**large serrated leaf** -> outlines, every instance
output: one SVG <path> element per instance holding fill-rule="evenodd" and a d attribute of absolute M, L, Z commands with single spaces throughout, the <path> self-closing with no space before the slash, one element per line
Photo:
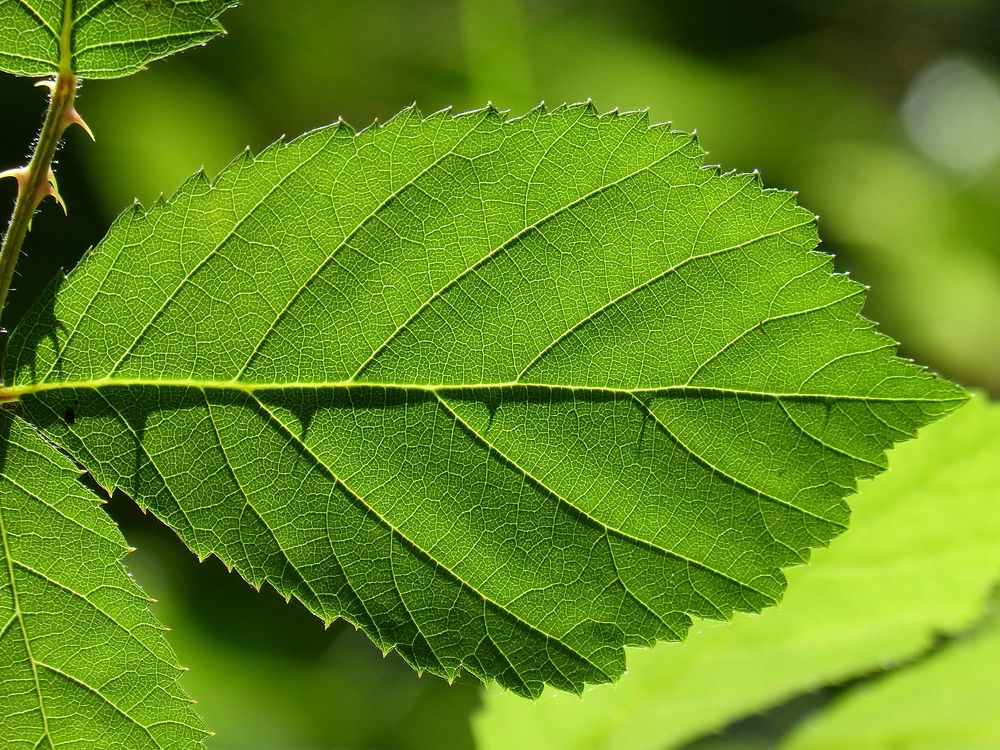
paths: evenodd
<path fill-rule="evenodd" d="M 801 563 L 848 522 L 843 496 L 884 465 L 884 449 L 965 400 L 963 391 L 893 356 L 893 344 L 859 316 L 863 288 L 832 273 L 829 256 L 815 252 L 815 220 L 789 193 L 762 189 L 758 178 L 703 168 L 703 153 L 690 135 L 648 125 L 644 114 L 599 116 L 587 105 L 510 120 L 493 110 L 422 118 L 411 108 L 387 124 L 358 133 L 337 125 L 238 159 L 212 183 L 198 175 L 166 203 L 125 213 L 100 246 L 32 312 L 10 342 L 6 393 L 109 486 L 120 486 L 170 524 L 198 555 L 216 554 L 257 586 L 268 581 L 327 620 L 344 616 L 418 667 L 452 678 L 462 669 L 534 696 L 546 682 L 573 691 L 623 671 L 623 646 L 683 637 L 692 616 L 720 617 L 773 604 L 784 588 L 780 567 Z M 74 426 L 59 418 L 70 403 L 77 413 Z"/>
<path fill-rule="evenodd" d="M 0 69 L 17 75 L 46 76 L 65 70 L 86 78 L 116 78 L 137 72 L 153 61 L 206 42 L 223 31 L 217 20 L 224 10 L 235 5 L 237 0 L 0 0 Z"/>
<path fill-rule="evenodd" d="M 200 747 L 207 734 L 176 679 L 181 671 L 164 637 L 163 629 L 149 611 L 148 598 L 127 574 L 121 562 L 127 548 L 115 524 L 100 510 L 98 500 L 78 482 L 79 471 L 29 426 L 5 412 L 0 412 L 0 633 L 0 742 L 5 750 L 34 750 L 70 747 L 82 750 L 189 750 Z"/>

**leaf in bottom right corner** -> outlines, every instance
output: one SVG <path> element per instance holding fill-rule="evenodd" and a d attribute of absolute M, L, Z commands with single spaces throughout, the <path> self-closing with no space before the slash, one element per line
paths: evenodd
<path fill-rule="evenodd" d="M 822 713 L 793 733 L 784 746 L 788 750 L 835 750 L 841 748 L 865 750 L 991 750 L 1000 747 L 1000 618 L 995 611 L 988 624 L 968 637 L 959 639 L 914 665 L 853 689 Z"/>

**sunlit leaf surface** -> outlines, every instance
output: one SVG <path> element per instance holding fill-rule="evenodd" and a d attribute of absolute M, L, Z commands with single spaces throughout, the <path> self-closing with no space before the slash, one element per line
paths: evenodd
<path fill-rule="evenodd" d="M 121 561 L 128 549 L 116 526 L 99 507 L 98 499 L 78 481 L 79 471 L 23 421 L 0 412 L 0 642 L 0 745 L 6 750 L 52 750 L 70 747 L 81 750 L 187 750 L 200 747 L 207 734 L 176 679 L 181 671 L 163 635 L 163 629 L 149 611 L 149 599 L 128 575 Z"/>
<path fill-rule="evenodd" d="M 119 486 L 170 524 L 198 555 L 215 554 L 257 586 L 268 581 L 324 618 L 348 617 L 385 649 L 395 648 L 416 667 L 452 678 L 464 669 L 530 696 L 548 683 L 570 691 L 615 678 L 624 668 L 623 647 L 682 638 L 693 616 L 718 618 L 771 605 L 783 592 L 782 567 L 802 562 L 848 523 L 844 495 L 884 466 L 884 449 L 965 400 L 963 391 L 894 356 L 894 344 L 859 316 L 863 287 L 831 271 L 831 257 L 815 252 L 815 219 L 786 192 L 763 190 L 756 175 L 724 174 L 702 166 L 703 153 L 690 135 L 648 125 L 644 114 L 598 116 L 588 105 L 510 119 L 492 110 L 422 119 L 414 109 L 361 134 L 339 124 L 238 159 L 213 182 L 198 174 L 165 203 L 124 213 L 100 246 L 36 307 L 10 343 L 6 371 L 23 409 L 108 486 Z M 61 419 L 72 403 L 75 425 Z"/>
<path fill-rule="evenodd" d="M 25 76 L 46 76 L 66 68 L 85 78 L 115 78 L 137 72 L 153 61 L 207 41 L 223 31 L 216 18 L 225 10 L 235 4 L 236 0 L 0 0 L 0 70 Z"/>

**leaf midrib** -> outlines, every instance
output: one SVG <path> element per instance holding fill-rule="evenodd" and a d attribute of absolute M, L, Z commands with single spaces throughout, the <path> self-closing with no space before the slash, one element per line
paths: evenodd
<path fill-rule="evenodd" d="M 315 391 L 320 390 L 365 392 L 382 391 L 404 394 L 457 395 L 474 396 L 500 392 L 561 394 L 599 398 L 664 397 L 742 397 L 774 400 L 847 401 L 882 403 L 956 403 L 968 400 L 968 395 L 929 398 L 910 396 L 895 397 L 866 394 L 752 390 L 683 384 L 631 388 L 577 384 L 512 381 L 472 383 L 404 383 L 360 380 L 312 381 L 243 381 L 228 379 L 173 378 L 103 378 L 47 381 L 0 388 L 0 404 L 50 392 L 81 390 L 101 390 L 119 388 L 153 388 L 235 392 L 247 394 L 287 391 Z"/>

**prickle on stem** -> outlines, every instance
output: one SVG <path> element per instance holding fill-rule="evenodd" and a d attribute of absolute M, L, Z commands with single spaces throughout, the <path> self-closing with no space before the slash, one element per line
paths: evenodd
<path fill-rule="evenodd" d="M 79 113 L 74 106 L 70 105 L 63 114 L 61 123 L 60 134 L 66 130 L 71 124 L 76 124 L 83 128 L 92 141 L 96 142 L 96 138 L 92 130 Z M 48 89 L 50 94 L 54 94 L 56 86 L 56 81 L 51 79 L 37 81 L 34 86 Z"/>
<path fill-rule="evenodd" d="M 68 210 L 64 201 L 59 192 L 58 186 L 54 171 L 50 167 L 48 174 L 48 179 L 45 192 L 38 200 L 39 204 L 47 195 L 53 197 L 58 204 L 62 207 L 64 214 L 68 215 Z"/>
<path fill-rule="evenodd" d="M 63 131 L 72 124 L 76 124 L 83 128 L 92 141 L 96 142 L 96 138 L 92 130 L 75 108 L 71 107 L 65 111 L 63 118 Z"/>
<path fill-rule="evenodd" d="M 28 168 L 17 168 L 15 169 L 10 169 L 0 172 L 0 180 L 7 178 L 12 178 L 17 180 L 19 192 L 24 189 L 25 183 L 28 177 Z"/>
<path fill-rule="evenodd" d="M 53 197 L 66 214 L 68 213 L 66 205 L 59 191 L 58 184 L 53 170 L 49 168 L 47 180 L 40 184 L 32 201 L 34 209 L 47 197 Z M 28 181 L 30 173 L 27 167 L 10 169 L 0 173 L 0 179 L 7 178 L 12 178 L 17 181 L 19 194 L 28 189 Z"/>

